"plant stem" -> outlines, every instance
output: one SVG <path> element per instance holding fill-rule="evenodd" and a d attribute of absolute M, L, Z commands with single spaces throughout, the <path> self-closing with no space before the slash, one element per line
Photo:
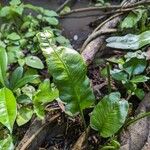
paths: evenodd
<path fill-rule="evenodd" d="M 150 112 L 144 112 L 146 113 L 141 113 L 140 116 L 137 117 L 133 119 L 125 124 L 125 127 L 127 127 L 133 123 L 134 123 L 139 120 L 145 117 L 150 116 Z"/>
<path fill-rule="evenodd" d="M 104 11 L 108 10 L 107 11 L 111 10 L 122 9 L 130 8 L 134 8 L 138 6 L 142 5 L 146 6 L 150 4 L 150 1 L 149 0 L 145 1 L 147 0 L 142 0 L 142 1 L 134 3 L 135 4 L 126 5 L 128 6 L 114 5 L 109 6 L 95 7 L 81 8 L 73 10 L 72 10 L 69 12 L 65 14 L 63 14 L 63 16 L 68 15 L 75 13 L 83 12 L 88 11 L 96 11 L 97 10 Z"/>
<path fill-rule="evenodd" d="M 83 112 L 84 111 L 80 110 L 81 117 L 82 119 L 85 132 L 87 135 L 86 127 L 87 129 L 86 124 Z"/>
<path fill-rule="evenodd" d="M 107 72 L 108 84 L 108 92 L 110 95 L 111 91 L 111 82 L 110 69 L 110 64 L 107 62 L 106 66 L 107 64 Z"/>

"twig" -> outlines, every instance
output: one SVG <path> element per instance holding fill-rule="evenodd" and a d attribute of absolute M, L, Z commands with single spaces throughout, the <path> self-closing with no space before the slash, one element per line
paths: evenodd
<path fill-rule="evenodd" d="M 73 2 L 71 1 L 76 1 L 74 0 L 67 0 L 55 11 L 58 13 L 62 10 L 63 10 L 65 6 L 69 5 L 69 3 Z"/>
<path fill-rule="evenodd" d="M 140 116 L 137 117 L 126 123 L 124 127 L 127 127 L 133 123 L 134 123 L 143 118 L 146 117 L 150 116 L 150 112 L 144 112 L 146 113 L 141 113 Z"/>
<path fill-rule="evenodd" d="M 35 132 L 25 143 L 24 142 L 21 148 L 19 147 L 16 148 L 16 150 L 27 150 L 28 148 L 31 144 L 34 139 L 37 138 L 38 135 L 42 132 L 44 128 L 48 126 L 55 121 L 56 121 L 56 120 L 60 115 L 61 114 L 56 114 L 56 115 L 52 117 L 49 121 L 45 123 L 36 131 Z"/>
<path fill-rule="evenodd" d="M 150 90 L 150 89 L 148 85 L 144 82 L 144 85 L 149 92 Z"/>
<path fill-rule="evenodd" d="M 62 15 L 63 16 L 69 15 L 75 13 L 83 12 L 88 11 L 98 11 L 96 10 L 103 11 L 115 9 L 131 8 L 136 7 L 142 5 L 146 6 L 150 4 L 150 0 L 141 0 L 143 1 L 136 2 L 136 3 L 124 6 L 118 5 L 105 6 L 99 7 L 93 7 L 83 8 L 75 9 L 67 13 Z"/>
<path fill-rule="evenodd" d="M 128 95 L 126 99 L 126 101 L 129 101 L 132 96 L 132 93 L 128 94 Z"/>
<path fill-rule="evenodd" d="M 107 64 L 107 72 L 108 84 L 108 92 L 110 95 L 111 91 L 111 83 L 110 70 L 110 64 L 107 62 L 106 66 Z"/>
<path fill-rule="evenodd" d="M 96 14 L 98 13 L 93 14 L 89 14 L 78 16 L 60 16 L 60 18 L 65 18 L 63 17 L 68 18 L 83 18 L 95 16 L 102 16 L 106 17 L 104 16 L 109 15 L 122 12 L 127 12 L 137 9 L 135 8 L 127 8 L 125 9 L 118 9 L 120 10 L 106 12 L 100 13 Z M 141 9 L 144 7 L 140 7 Z M 139 8 L 138 6 L 137 10 Z"/>
<path fill-rule="evenodd" d="M 94 33 L 97 31 L 108 22 L 116 17 L 123 15 L 123 13 L 119 13 L 117 14 L 116 14 L 110 17 L 103 22 L 96 28 L 95 29 L 93 32 Z"/>
<path fill-rule="evenodd" d="M 80 52 L 82 52 L 85 48 L 90 42 L 98 37 L 98 36 L 106 34 L 114 33 L 118 31 L 117 29 L 109 29 L 106 31 L 101 31 L 101 30 L 94 33 L 90 35 L 84 43 L 82 47 Z"/>

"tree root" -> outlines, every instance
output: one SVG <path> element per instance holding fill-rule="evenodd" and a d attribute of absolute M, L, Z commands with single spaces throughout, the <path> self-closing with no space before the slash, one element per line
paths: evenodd
<path fill-rule="evenodd" d="M 65 6 L 70 5 L 76 1 L 77 0 L 67 0 L 55 11 L 58 13 L 63 10 Z"/>
<path fill-rule="evenodd" d="M 29 150 L 36 149 L 41 145 L 45 138 L 47 134 L 46 134 L 48 130 L 50 127 L 54 127 L 57 123 L 57 119 L 60 115 L 61 114 L 56 114 L 56 115 L 52 117 L 49 121 L 45 121 L 43 122 L 40 120 L 35 119 L 34 121 L 31 125 L 29 129 L 26 133 L 24 137 L 17 147 L 16 150 L 27 150 L 27 149 Z"/>
<path fill-rule="evenodd" d="M 143 0 L 135 3 L 133 3 L 129 5 L 123 5 L 125 6 L 121 5 L 113 5 L 109 6 L 95 7 L 81 8 L 73 10 L 67 13 L 62 15 L 63 17 L 69 15 L 73 14 L 74 13 L 78 13 L 88 11 L 98 11 L 96 10 L 103 11 L 109 11 L 115 9 L 113 10 L 118 9 L 133 8 L 137 7 L 141 5 L 142 5 L 146 6 L 150 4 L 150 0 Z"/>
<path fill-rule="evenodd" d="M 87 39 L 83 45 L 83 47 L 81 49 L 81 54 L 87 65 L 89 65 L 93 60 L 97 52 L 99 51 L 103 52 L 104 49 L 106 44 L 105 43 L 106 36 L 103 34 L 91 41 L 90 39 L 93 39 L 93 36 L 94 35 L 96 34 L 94 33 L 92 33 L 92 35 Z M 93 30 L 97 32 L 97 29 L 99 29 L 98 33 L 109 31 L 111 29 L 112 29 L 116 28 L 117 24 L 121 21 L 123 13 L 118 13 L 120 14 L 116 14 L 107 19 L 104 23 L 100 24 L 96 30 Z M 131 0 L 131 3 L 131 4 L 127 2 L 126 6 L 121 6 L 123 7 L 127 7 L 125 8 L 129 7 L 134 6 L 142 2 L 142 3 L 146 1 L 141 1 L 136 3 L 135 4 L 136 0 Z M 134 1 L 134 4 L 132 4 L 133 3 Z"/>
<path fill-rule="evenodd" d="M 109 30 L 105 31 L 100 30 L 95 32 L 88 37 L 90 38 L 87 38 L 87 39 L 84 43 L 81 49 L 81 53 L 89 43 L 93 40 L 102 35 L 104 35 L 112 33 L 116 33 L 117 31 L 117 29 L 107 29 Z"/>

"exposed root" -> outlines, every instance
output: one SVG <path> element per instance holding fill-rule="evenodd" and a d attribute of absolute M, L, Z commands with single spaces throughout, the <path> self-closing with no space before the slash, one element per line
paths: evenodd
<path fill-rule="evenodd" d="M 109 11 L 115 9 L 113 10 L 117 9 L 132 8 L 138 7 L 138 6 L 142 5 L 146 6 L 150 4 L 150 0 L 143 0 L 129 5 L 123 5 L 125 6 L 121 5 L 113 5 L 109 6 L 95 7 L 82 8 L 73 10 L 67 13 L 62 15 L 63 16 L 69 15 L 74 13 L 78 13 L 88 11 L 98 11 L 96 10 L 103 11 Z"/>
<path fill-rule="evenodd" d="M 81 53 L 85 48 L 92 40 L 93 40 L 102 35 L 107 34 L 113 33 L 117 32 L 117 29 L 109 29 L 105 31 L 100 30 L 96 32 L 94 32 L 94 33 L 90 35 L 84 43 L 81 49 Z"/>
<path fill-rule="evenodd" d="M 96 54 L 99 50 L 102 51 L 104 50 L 105 46 L 105 42 L 106 36 L 103 35 L 105 34 L 98 34 L 101 36 L 99 36 L 93 40 L 91 40 L 95 34 L 95 33 L 99 32 L 98 33 L 109 31 L 111 29 L 112 29 L 116 28 L 117 24 L 121 21 L 123 13 L 118 13 L 120 14 L 116 14 L 107 19 L 104 23 L 100 24 L 96 30 L 94 30 L 97 32 L 93 33 L 92 34 L 88 39 L 87 39 L 83 45 L 83 47 L 81 49 L 81 54 L 83 58 L 87 64 L 88 65 L 92 62 Z M 129 3 L 125 4 L 127 6 L 122 6 L 123 8 L 126 7 L 126 8 L 129 7 L 134 6 L 142 2 L 142 3 L 146 1 L 139 1 L 141 2 L 139 2 L 132 4 Z M 131 3 L 136 2 L 136 0 L 131 0 Z M 124 5 L 124 4 L 123 2 L 122 5 Z M 100 30 L 97 31 L 97 29 L 98 29 Z M 150 2 L 150 1 L 148 1 L 146 2 Z"/>
<path fill-rule="evenodd" d="M 62 10 L 64 9 L 64 7 L 75 2 L 77 0 L 67 0 L 55 11 L 58 13 Z"/>

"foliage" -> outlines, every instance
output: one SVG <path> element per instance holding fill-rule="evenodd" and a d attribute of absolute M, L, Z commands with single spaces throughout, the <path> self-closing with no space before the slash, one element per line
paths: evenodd
<path fill-rule="evenodd" d="M 3 150 L 13 150 L 14 148 L 14 147 L 11 136 L 8 136 L 8 137 L 2 140 L 0 140 L 0 149 Z"/>
<path fill-rule="evenodd" d="M 47 79 L 46 78 L 43 82 L 43 83 L 40 84 L 38 89 L 34 96 L 33 100 L 35 113 L 37 114 L 37 116 L 43 119 L 44 117 L 44 105 L 48 103 L 53 101 L 53 100 L 58 98 L 59 96 L 59 92 L 55 86 L 49 83 L 51 82 Z"/>
<path fill-rule="evenodd" d="M 130 34 L 128 34 L 124 36 L 116 36 L 110 37 L 106 40 L 107 42 L 107 47 L 115 48 L 119 49 L 128 50 L 137 50 L 149 44 L 150 44 L 150 40 L 149 39 L 150 35 L 150 31 L 146 31 L 138 35 Z"/>
<path fill-rule="evenodd" d="M 128 28 L 137 28 L 138 24 L 140 24 L 142 30 L 144 29 L 145 23 L 147 19 L 147 9 L 136 9 L 134 10 L 127 15 L 127 17 L 125 17 L 125 19 L 121 22 L 120 26 L 122 30 Z"/>
<path fill-rule="evenodd" d="M 99 150 L 111 150 L 109 149 L 114 150 L 119 150 L 121 145 L 120 144 L 117 140 L 113 139 L 112 139 L 107 143 L 108 144 L 104 146 Z"/>
<path fill-rule="evenodd" d="M 41 31 L 45 28 L 52 30 L 54 34 L 56 39 L 56 43 L 63 45 L 70 46 L 69 41 L 63 37 L 58 29 L 58 16 L 55 11 L 47 10 L 40 7 L 35 6 L 28 4 L 24 4 L 19 0 L 11 0 L 8 6 L 0 7 L 0 17 L 1 21 L 0 30 L 0 59 L 1 57 L 0 66 L 0 97 L 1 115 L 0 117 L 1 127 L 4 133 L 0 136 L 4 138 L 0 141 L 0 149 L 13 149 L 12 138 L 12 132 L 14 128 L 14 122 L 16 121 L 17 125 L 21 126 L 27 123 L 31 119 L 33 114 L 37 114 L 38 117 L 43 118 L 45 113 L 44 107 L 47 103 L 51 102 L 59 96 L 58 90 L 51 84 L 49 80 L 45 80 L 39 76 L 39 70 L 45 69 L 44 60 L 40 57 L 39 46 L 36 35 L 40 31 Z M 40 87 L 37 90 L 36 87 Z M 40 114 L 42 111 L 42 117 Z M 45 81 L 42 83 L 43 79 Z"/>
<path fill-rule="evenodd" d="M 17 108 L 16 99 L 13 94 L 11 90 L 10 92 L 10 90 L 6 88 L 2 88 L 1 90 L 0 88 L 0 109 L 1 111 L 0 122 L 9 129 L 12 134 L 12 132 L 14 123 L 16 118 L 17 112 Z"/>
<path fill-rule="evenodd" d="M 24 4 L 19 0 L 11 0 L 8 6 L 0 7 L 0 17 L 1 21 L 0 30 L 0 104 L 1 115 L 0 118 L 1 128 L 4 132 L 1 134 L 0 149 L 5 150 L 7 149 L 14 150 L 13 139 L 13 135 L 14 123 L 16 122 L 15 126 L 21 126 L 29 122 L 34 114 L 42 120 L 45 116 L 45 106 L 55 100 L 60 99 L 65 105 L 66 113 L 74 117 L 80 113 L 86 129 L 83 109 L 88 109 L 88 112 L 91 112 L 90 119 L 90 127 L 95 130 L 104 138 L 109 138 L 105 145 L 101 149 L 120 149 L 120 145 L 114 137 L 125 123 L 128 113 L 129 105 L 127 101 L 121 98 L 121 94 L 118 92 L 112 92 L 102 98 L 94 108 L 95 98 L 92 89 L 90 85 L 90 81 L 86 74 L 87 74 L 87 66 L 79 53 L 72 49 L 69 41 L 62 35 L 59 29 L 58 14 L 54 11 L 35 6 L 28 4 Z M 149 77 L 144 73 L 148 65 L 145 52 L 137 51 L 135 52 L 130 52 L 121 58 L 113 61 L 116 65 L 110 67 L 104 70 L 103 73 L 108 76 L 108 71 L 111 69 L 109 77 L 118 82 L 121 82 L 127 90 L 128 94 L 135 95 L 142 100 L 145 92 L 141 89 L 141 85 L 149 80 Z M 122 31 L 126 31 L 126 29 L 136 29 L 133 31 L 140 29 L 141 34 L 137 35 L 133 34 L 128 34 L 125 36 L 114 36 L 107 39 L 107 45 L 108 47 L 131 50 L 138 50 L 149 44 L 150 31 L 145 31 L 148 13 L 146 9 L 142 8 L 143 9 L 136 9 L 128 14 L 121 23 L 120 27 Z M 108 5 L 107 1 L 103 0 L 97 0 L 97 6 Z M 69 12 L 71 8 L 65 7 L 61 13 Z M 51 78 L 44 72 L 49 71 Z M 45 57 L 44 58 L 41 54 L 42 52 Z M 46 76 L 40 76 L 44 74 Z"/>
<path fill-rule="evenodd" d="M 80 55 L 75 50 L 65 47 L 57 47 L 55 46 L 54 37 L 53 33 L 49 31 L 44 31 L 46 32 L 39 33 L 38 36 L 41 48 L 46 58 L 46 60 L 50 74 L 53 76 L 54 82 L 56 85 L 59 91 L 60 97 L 61 100 L 66 103 L 66 111 L 70 111 L 73 115 L 77 113 L 81 113 L 83 109 L 90 107 L 93 103 L 94 101 L 94 97 L 93 93 L 91 89 L 89 80 L 86 75 L 87 68 L 86 67 L 85 63 Z"/>
<path fill-rule="evenodd" d="M 0 28 L 0 46 L 5 47 L 8 54 L 8 63 L 14 63 L 18 62 L 20 66 L 27 65 L 34 68 L 36 67 L 37 69 L 37 66 L 33 65 L 32 67 L 31 63 L 31 58 L 35 58 L 35 56 L 34 55 L 38 53 L 39 47 L 37 39 L 36 34 L 44 28 L 54 29 L 57 28 L 58 24 L 58 20 L 57 18 L 58 16 L 56 12 L 51 10 L 44 9 L 41 7 L 34 6 L 29 4 L 24 4 L 19 0 L 12 0 L 14 1 L 10 1 L 9 6 L 5 6 L 0 9 L 0 18 L 2 19 L 3 23 Z M 54 30 L 55 34 L 55 35 L 58 39 L 60 36 L 60 31 L 58 30 Z M 67 43 L 69 46 L 69 42 L 63 36 L 64 40 L 61 43 L 62 45 Z M 43 68 L 43 65 L 40 65 L 40 69 Z M 26 59 L 26 54 L 28 51 L 28 56 Z M 38 58 L 34 61 L 39 62 Z M 30 57 L 30 61 L 28 63 L 27 61 Z M 34 13 L 36 15 L 31 15 Z"/>
<path fill-rule="evenodd" d="M 102 137 L 109 137 L 113 135 L 121 128 L 125 121 L 126 117 L 128 113 L 128 103 L 126 100 L 120 99 L 120 93 L 116 92 L 115 93 L 111 93 L 110 95 L 104 97 L 95 107 L 93 111 L 91 116 L 90 125 L 93 129 L 97 130 Z"/>
<path fill-rule="evenodd" d="M 113 79 L 123 82 L 121 83 L 126 87 L 127 91 L 133 95 L 135 94 L 139 99 L 143 99 L 144 95 L 144 91 L 143 90 L 138 88 L 138 84 L 141 83 L 143 83 L 149 80 L 149 77 L 142 75 L 147 66 L 146 54 L 144 52 L 139 51 L 135 52 L 130 52 L 125 55 L 121 62 L 123 63 L 118 63 L 118 69 L 114 69 L 111 71 L 111 75 Z"/>

